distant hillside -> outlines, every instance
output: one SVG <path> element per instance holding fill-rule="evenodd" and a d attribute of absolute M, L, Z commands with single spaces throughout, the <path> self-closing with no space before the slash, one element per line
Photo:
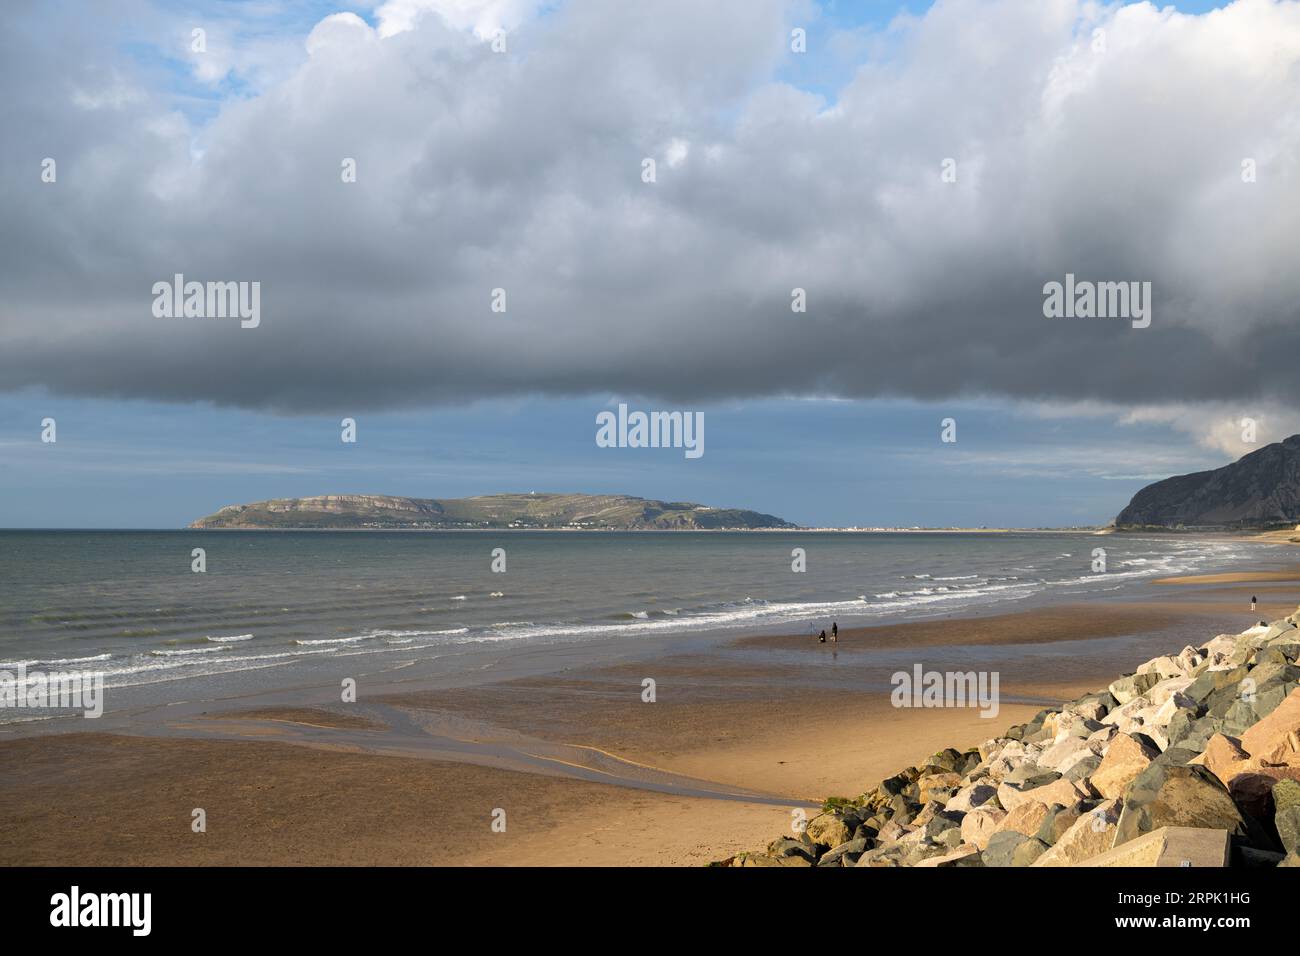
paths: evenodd
<path fill-rule="evenodd" d="M 1156 527 L 1165 528 L 1273 528 L 1295 525 L 1300 519 L 1300 434 L 1246 455 L 1236 462 L 1218 469 L 1168 478 L 1143 488 L 1117 517 L 1115 523 L 1120 528 Z"/>
<path fill-rule="evenodd" d="M 619 495 L 533 494 L 505 494 L 443 500 L 374 495 L 336 495 L 279 499 L 227 506 L 190 524 L 190 528 L 207 529 L 238 528 L 265 529 L 547 529 L 574 528 L 609 529 L 721 529 L 792 528 L 797 526 L 777 517 L 748 510 L 713 508 L 689 502 L 666 502 Z"/>

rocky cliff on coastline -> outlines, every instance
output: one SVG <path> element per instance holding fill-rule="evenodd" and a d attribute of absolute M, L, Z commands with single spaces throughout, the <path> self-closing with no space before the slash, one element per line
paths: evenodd
<path fill-rule="evenodd" d="M 777 839 L 762 851 L 742 853 L 721 863 L 730 866 L 1270 866 L 1300 865 L 1300 610 L 1287 618 L 1151 660 L 1097 692 L 1048 710 L 969 751 L 945 750 L 890 777 L 854 801 L 832 801 L 798 833 Z"/>
<path fill-rule="evenodd" d="M 1250 529 L 1265 530 L 1295 526 L 1300 519 L 1300 435 L 1294 435 L 1280 442 L 1270 444 L 1218 469 L 1171 477 L 1154 483 L 1140 490 L 1115 519 L 1115 527 L 1122 529 Z"/>

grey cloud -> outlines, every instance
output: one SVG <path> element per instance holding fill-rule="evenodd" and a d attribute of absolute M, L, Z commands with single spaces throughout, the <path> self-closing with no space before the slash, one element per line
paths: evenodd
<path fill-rule="evenodd" d="M 778 82 L 790 29 L 806 11 L 774 0 L 624 4 L 571 0 L 513 32 L 507 57 L 431 15 L 384 39 L 353 18 L 319 24 L 297 68 L 264 66 L 264 75 L 289 77 L 227 105 L 212 123 L 195 130 L 153 73 L 122 53 L 122 34 L 155 11 L 141 3 L 34 27 L 34 7 L 5 7 L 0 42 L 5 147 L 0 155 L 0 202 L 6 213 L 0 272 L 0 389 L 42 385 L 64 394 L 211 402 L 292 412 L 352 410 L 521 394 L 641 393 L 676 402 L 788 394 L 938 398 L 963 395 L 1117 403 L 1294 401 L 1300 384 L 1279 361 L 1300 354 L 1300 275 L 1294 268 L 1300 5 L 1241 1 L 1208 21 L 1139 5 L 1109 10 L 1075 0 L 950 0 L 877 42 L 831 103 Z M 1155 290 L 1154 324 L 1140 331 L 1121 321 L 1044 319 L 1041 287 L 1069 272 L 1091 280 L 1151 280 Z M 153 318 L 151 285 L 181 271 L 189 279 L 260 280 L 263 323 L 254 332 L 229 321 Z M 58 185 L 39 183 L 39 160 L 58 159 Z M 359 183 L 339 182 L 341 158 L 358 159 Z M 671 167 L 665 149 L 676 138 L 690 145 L 685 159 Z M 658 158 L 658 183 L 640 182 L 642 157 Z M 790 290 L 807 289 L 809 313 L 790 312 Z M 1259 182 L 1241 183 L 1241 158 L 1258 160 Z M 509 312 L 489 311 L 492 288 L 507 289 Z M 957 159 L 958 183 L 939 181 L 944 157 Z M 1106 52 L 1091 50 L 1093 27 L 1105 29 Z"/>

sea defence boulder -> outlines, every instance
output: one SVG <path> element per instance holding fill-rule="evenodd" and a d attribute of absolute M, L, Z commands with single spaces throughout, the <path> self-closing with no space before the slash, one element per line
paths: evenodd
<path fill-rule="evenodd" d="M 1100 795 L 1107 798 L 1114 798 L 1122 796 L 1130 783 L 1151 765 L 1161 752 L 1151 739 L 1142 735 L 1118 734 L 1110 742 L 1097 768 L 1091 775 L 1090 782 Z"/>
<path fill-rule="evenodd" d="M 1223 867 L 1229 865 L 1231 850 L 1230 834 L 1225 830 L 1179 827 L 1162 827 L 1083 861 L 1078 865 L 1092 867 Z"/>
<path fill-rule="evenodd" d="M 764 851 L 740 854 L 723 864 L 747 866 L 1039 866 L 1300 866 L 1300 608 L 1292 616 L 1149 660 L 1102 690 L 1041 713 L 968 751 L 944 750 L 887 778 L 852 802 L 839 801 L 811 821 L 801 836 L 776 840 Z"/>
<path fill-rule="evenodd" d="M 1154 762 L 1132 780 L 1123 794 L 1123 810 L 1117 824 L 1114 844 L 1117 846 L 1160 828 L 1171 826 L 1227 830 L 1233 836 L 1246 837 L 1248 828 L 1245 819 L 1233 800 L 1228 789 L 1208 770 L 1203 767 Z"/>

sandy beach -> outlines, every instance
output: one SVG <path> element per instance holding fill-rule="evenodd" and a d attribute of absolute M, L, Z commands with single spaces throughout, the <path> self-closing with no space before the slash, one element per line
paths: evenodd
<path fill-rule="evenodd" d="M 966 618 L 946 618 L 842 631 L 838 644 L 821 644 L 804 634 L 733 639 L 714 648 L 457 688 L 400 688 L 344 706 L 322 694 L 291 705 L 230 706 L 162 720 L 131 734 L 78 731 L 0 741 L 7 772 L 0 782 L 0 864 L 231 864 L 700 865 L 764 843 L 788 827 L 795 808 L 810 811 L 827 796 L 856 796 L 899 768 L 942 748 L 971 746 L 1042 709 L 1101 686 L 1147 657 L 1293 610 L 1300 599 L 1300 576 L 1274 577 L 1254 615 L 1242 604 L 1236 575 L 1151 589 L 1151 601 L 1066 605 Z M 1001 708 L 991 720 L 974 708 L 896 709 L 889 701 L 889 673 L 914 661 L 936 668 L 996 668 L 1001 674 Z M 205 834 L 190 830 L 195 807 L 208 815 Z M 655 681 L 655 702 L 641 699 L 646 677 Z M 505 832 L 492 829 L 496 810 L 505 810 Z"/>

